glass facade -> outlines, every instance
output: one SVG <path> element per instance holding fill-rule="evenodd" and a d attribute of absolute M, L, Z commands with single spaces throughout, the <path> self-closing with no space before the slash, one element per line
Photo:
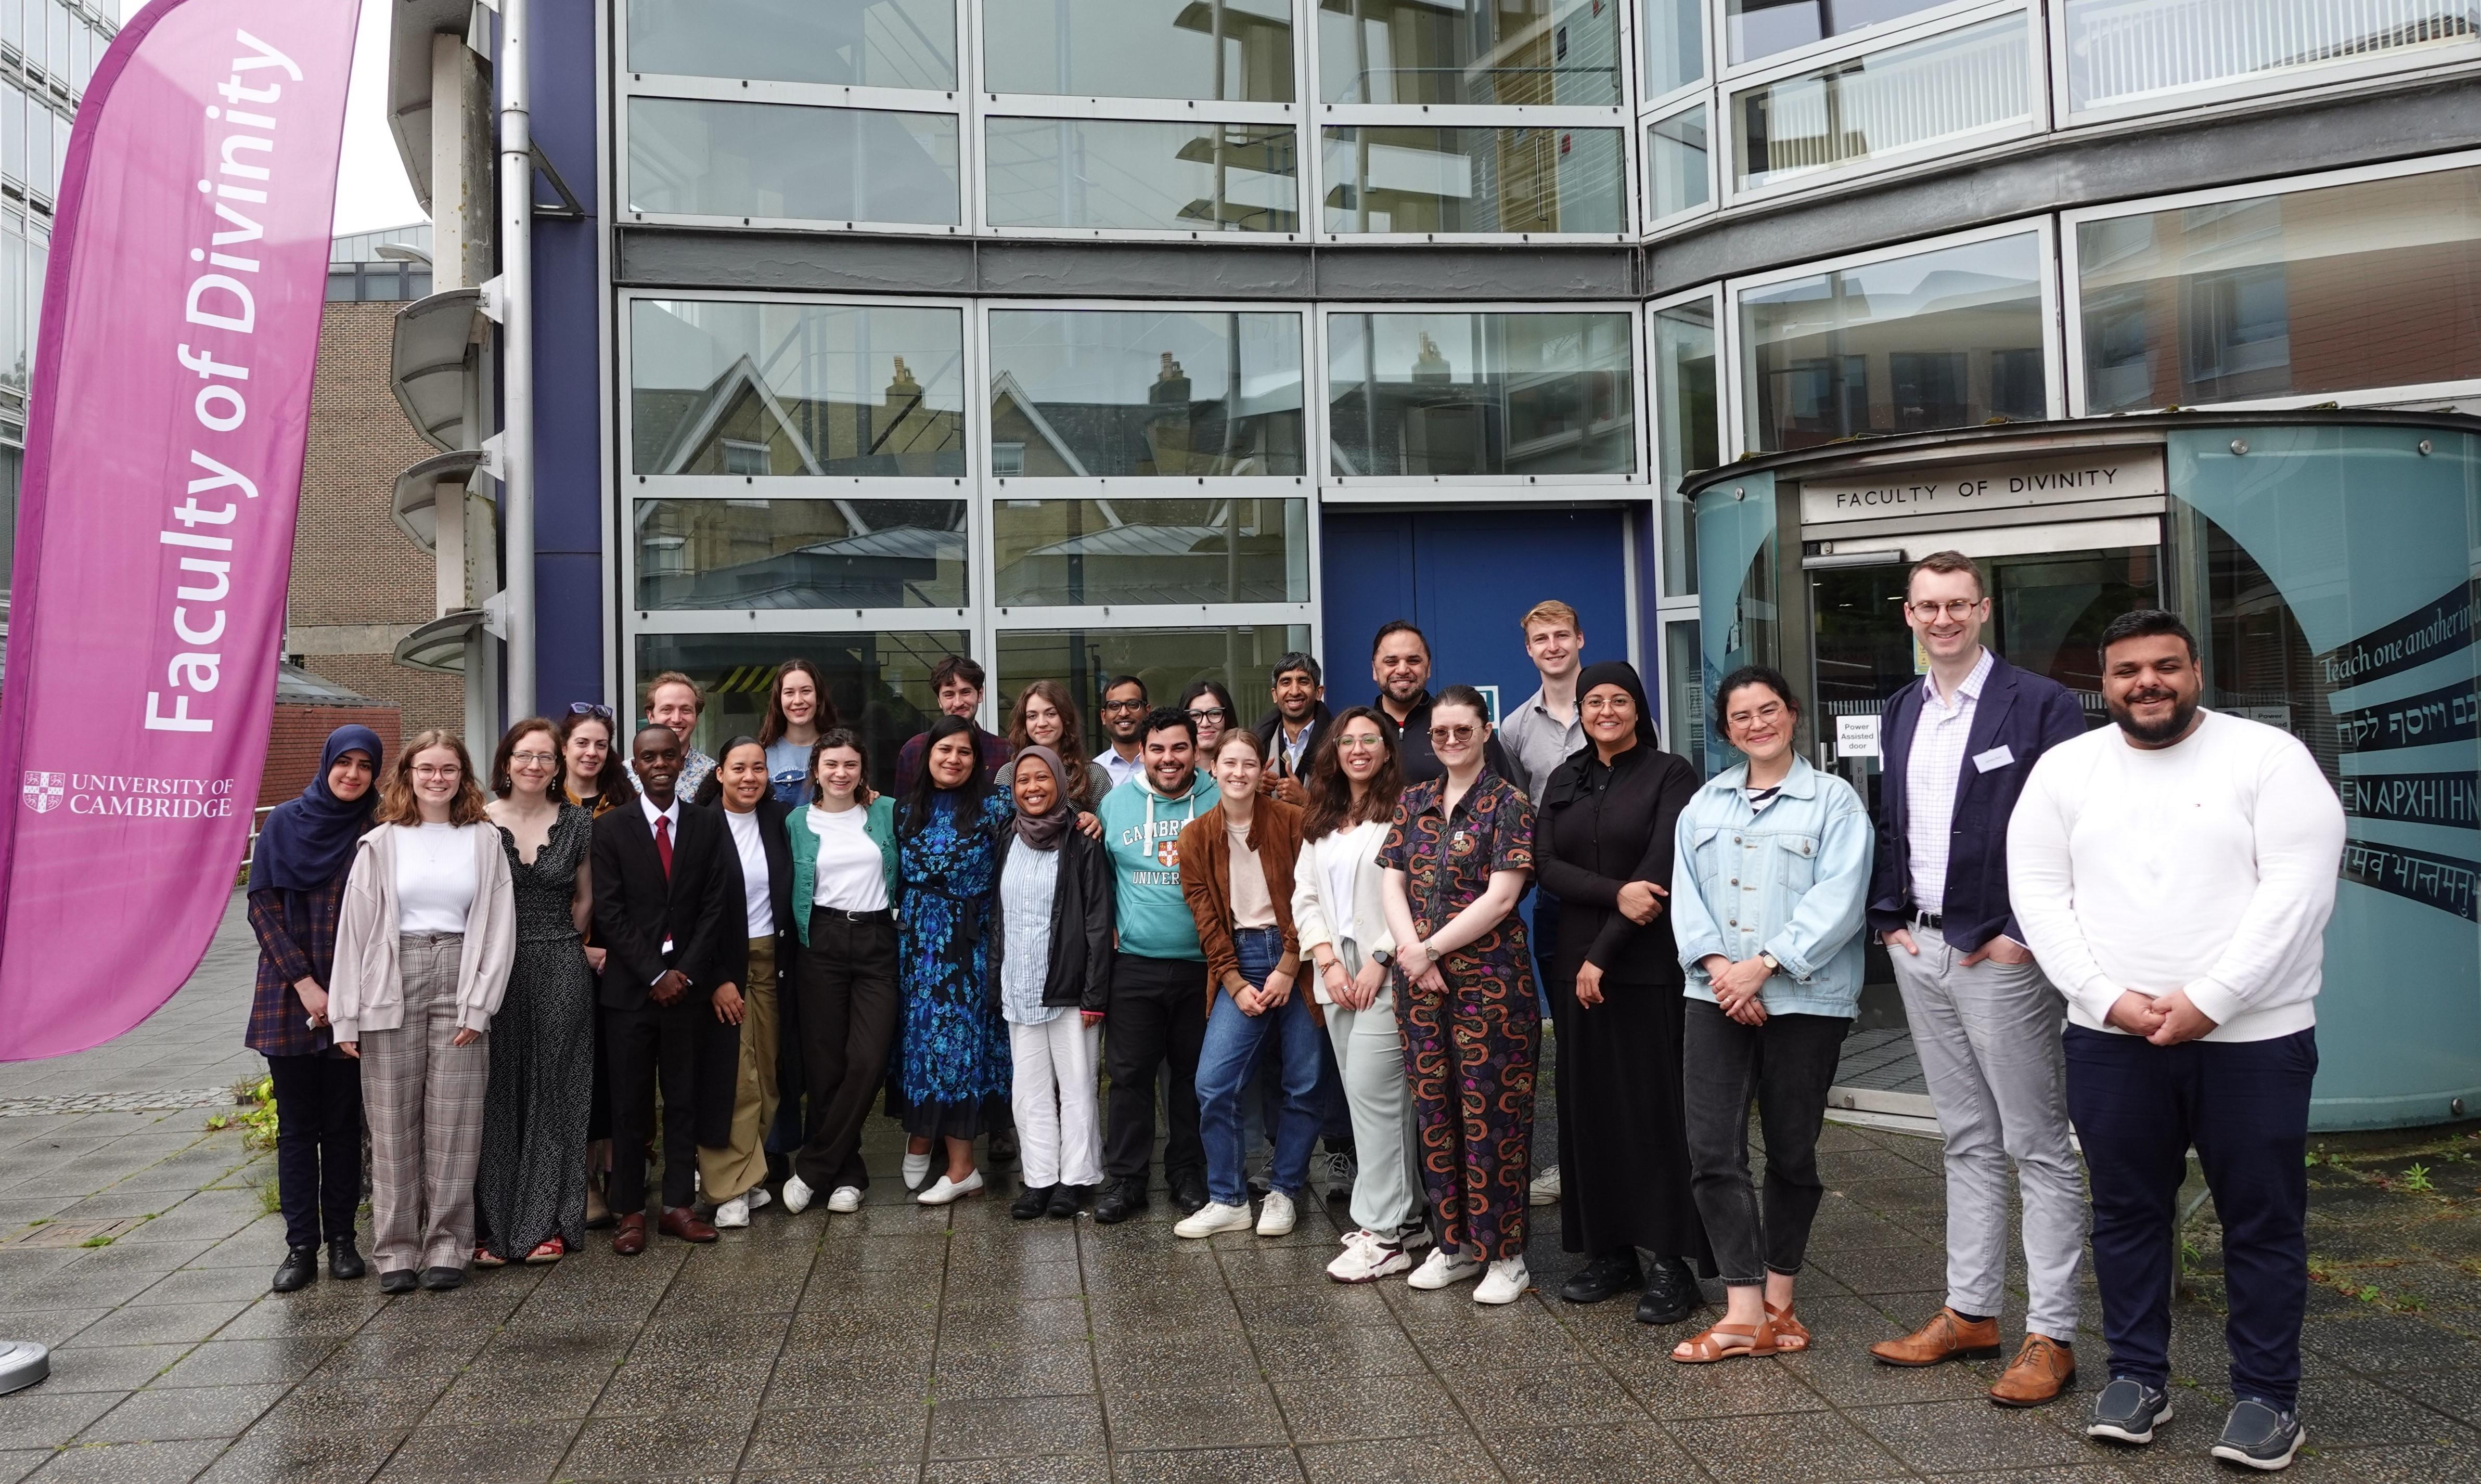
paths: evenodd
<path fill-rule="evenodd" d="M 1617 129 L 1388 127 L 1364 125 L 1324 128 L 1325 228 L 1334 233 L 1439 233 L 1443 234 L 1571 233 L 1619 234 L 1628 221 L 1625 142 Z"/>
<path fill-rule="evenodd" d="M 806 220 L 953 226 L 962 221 L 957 118 L 946 114 L 792 106 L 697 99 L 636 98 L 629 104 L 628 202 L 639 213 L 768 220 Z"/>
<path fill-rule="evenodd" d="M 1610 106 L 1625 97 L 1616 4 L 1595 0 L 1319 0 L 1318 33 L 1322 99 L 1328 103 L 1445 105 L 1492 104 Z"/>
<path fill-rule="evenodd" d="M 1709 110 L 1701 104 L 1650 125 L 1646 133 L 1647 190 L 1645 210 L 1648 226 L 1707 207 L 1712 201 L 1710 180 Z"/>
<path fill-rule="evenodd" d="M 991 117 L 985 123 L 988 220 L 994 227 L 1291 233 L 1300 226 L 1295 131 L 1286 126 L 1179 121 Z"/>
<path fill-rule="evenodd" d="M 1341 313 L 1327 318 L 1330 472 L 1345 478 L 1524 477 L 1634 474 L 1637 462 L 1631 317 L 1619 313 Z"/>
<path fill-rule="evenodd" d="M 954 631 L 841 632 L 823 630 L 770 632 L 757 635 L 645 634 L 638 639 L 635 658 L 640 690 L 631 697 L 642 709 L 644 679 L 668 670 L 690 675 L 704 690 L 707 702 L 690 742 L 712 756 L 727 738 L 757 733 L 767 706 L 767 685 L 776 666 L 788 658 L 805 658 L 817 664 L 840 724 L 856 730 L 865 744 L 871 784 L 881 792 L 894 789 L 896 755 L 905 741 L 923 730 L 938 714 L 928 673 L 944 655 L 966 652 L 966 635 Z"/>
<path fill-rule="evenodd" d="M 2028 27 L 2021 16 L 2004 16 L 1957 32 L 1840 62 L 1734 93 L 1735 172 L 1740 190 L 1757 190 L 1857 166 L 1948 148 L 2012 126 L 2029 126 L 2033 102 Z"/>
<path fill-rule="evenodd" d="M 720 610 L 775 611 L 837 608 L 960 608 L 967 602 L 967 503 L 960 501 L 725 499 L 676 499 L 637 501 L 631 525 L 637 548 L 637 607 L 642 610 Z"/>
<path fill-rule="evenodd" d="M 2481 12 L 2465 0 L 2063 0 L 2058 1 L 2064 15 L 2068 107 L 2075 111 L 2143 105 L 2210 89 L 2300 82 L 2342 63 L 2421 65 L 2481 55 Z"/>
<path fill-rule="evenodd" d="M 1694 507 L 1680 491 L 1687 474 L 1719 465 L 1722 460 L 1715 315 L 1711 299 L 1658 310 L 1651 318 L 1651 336 L 1656 380 L 1656 442 L 1658 480 L 1661 503 L 1662 592 L 1684 597 L 1696 593 Z"/>
<path fill-rule="evenodd" d="M 1275 477 L 1304 474 L 1302 317 L 1296 313 L 1217 313 L 1167 307 L 1138 311 L 995 309 L 990 313 L 992 471 L 1004 479 Z"/>
<path fill-rule="evenodd" d="M 982 8 L 984 80 L 986 92 L 1281 103 L 1294 100 L 1292 12 L 1288 0 L 986 0 Z"/>
<path fill-rule="evenodd" d="M 1112 604 L 1306 603 L 1309 599 L 1309 502 L 1304 499 L 1139 499 L 1100 500 L 1003 500 L 994 507 L 995 601 L 1004 606 L 1046 607 Z"/>

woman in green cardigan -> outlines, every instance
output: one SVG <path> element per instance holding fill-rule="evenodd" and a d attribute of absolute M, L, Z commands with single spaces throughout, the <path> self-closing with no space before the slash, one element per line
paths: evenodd
<path fill-rule="evenodd" d="M 805 1141 L 793 1157 L 793 1172 L 782 1187 L 786 1209 L 797 1214 L 823 1189 L 830 1212 L 856 1211 L 870 1177 L 858 1151 L 863 1126 L 881 1084 L 900 1011 L 896 924 L 899 886 L 893 799 L 869 794 L 865 747 L 853 730 L 825 731 L 811 749 L 808 770 L 810 802 L 785 820 L 792 847 L 795 916 L 803 950 L 795 986 L 809 1116 Z"/>

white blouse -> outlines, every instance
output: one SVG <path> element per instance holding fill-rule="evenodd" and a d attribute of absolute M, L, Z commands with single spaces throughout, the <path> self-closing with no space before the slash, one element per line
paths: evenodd
<path fill-rule="evenodd" d="M 879 846 L 867 833 L 868 808 L 859 805 L 835 813 L 813 805 L 808 807 L 808 822 L 818 841 L 813 905 L 851 912 L 875 912 L 890 906 L 885 884 L 885 862 Z"/>
<path fill-rule="evenodd" d="M 398 932 L 463 934 L 478 887 L 476 847 L 469 830 L 492 825 L 457 826 L 446 823 L 429 823 L 399 827 L 395 855 Z"/>

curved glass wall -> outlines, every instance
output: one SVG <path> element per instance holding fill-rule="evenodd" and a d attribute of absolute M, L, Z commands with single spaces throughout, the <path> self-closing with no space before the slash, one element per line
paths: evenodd
<path fill-rule="evenodd" d="M 957 87 L 955 0 L 628 0 L 626 67 L 638 72 L 880 88 L 948 90 Z"/>
<path fill-rule="evenodd" d="M 2468 0 L 2053 0 L 2063 13 L 2069 111 L 2137 105 L 2236 84 L 2275 85 L 2307 80 L 2340 64 L 2419 65 L 2481 55 L 2481 9 Z"/>
<path fill-rule="evenodd" d="M 1956 32 L 1824 65 L 1732 94 L 1730 110 L 1735 133 L 1735 174 L 1739 190 L 1760 190 L 1813 175 L 1920 153 L 1962 147 L 1995 132 L 2031 125 L 2033 99 L 2028 28 L 2024 17 L 2009 14 Z"/>
<path fill-rule="evenodd" d="M 1338 313 L 1327 318 L 1330 473 L 1345 478 L 1541 477 L 1554 475 L 1631 475 L 1636 471 L 1632 341 L 1628 315 L 1618 313 Z"/>

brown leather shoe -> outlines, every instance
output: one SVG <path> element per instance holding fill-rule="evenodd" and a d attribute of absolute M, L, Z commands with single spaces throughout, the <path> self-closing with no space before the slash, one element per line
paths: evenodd
<path fill-rule="evenodd" d="M 1951 1309 L 1944 1308 L 1915 1333 L 1900 1340 L 1879 1341 L 1869 1347 L 1871 1355 L 1881 1363 L 1903 1367 L 1923 1367 L 1957 1359 L 1992 1359 L 2001 1353 L 1997 1317 L 1968 1324 Z"/>
<path fill-rule="evenodd" d="M 2062 1394 L 2075 1383 L 2076 1367 L 2073 1349 L 2038 1333 L 2027 1333 L 2018 1354 L 1988 1394 L 1995 1405 L 2022 1408 L 2045 1405 Z"/>
<path fill-rule="evenodd" d="M 645 1215 L 640 1211 L 618 1217 L 611 1247 L 615 1255 L 627 1257 L 641 1254 L 646 1246 Z"/>
<path fill-rule="evenodd" d="M 711 1224 L 699 1218 L 692 1208 L 673 1208 L 666 1207 L 661 1215 L 658 1229 L 665 1235 L 694 1243 L 711 1243 L 718 1239 L 718 1230 Z"/>

